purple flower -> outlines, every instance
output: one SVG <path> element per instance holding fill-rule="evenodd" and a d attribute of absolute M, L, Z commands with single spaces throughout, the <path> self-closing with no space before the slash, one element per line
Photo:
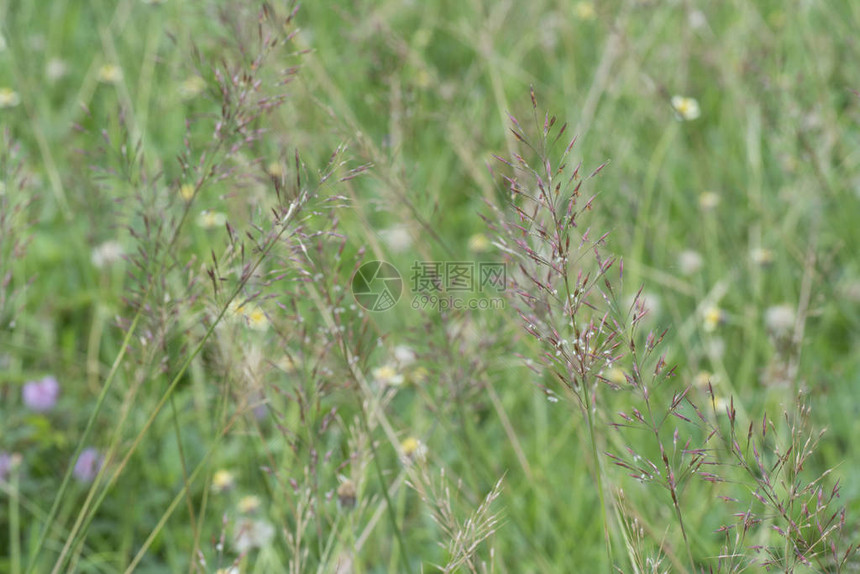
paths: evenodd
<path fill-rule="evenodd" d="M 25 384 L 22 390 L 22 397 L 24 405 L 31 410 L 37 412 L 46 412 L 52 409 L 55 405 L 59 395 L 60 389 L 58 381 L 52 376 L 48 376 L 38 381 L 32 381 Z"/>
<path fill-rule="evenodd" d="M 0 452 L 0 482 L 4 482 L 8 473 L 11 468 L 12 463 L 12 459 L 11 455 L 6 452 Z"/>
<path fill-rule="evenodd" d="M 10 453 L 3 451 L 5 452 L 0 452 L 0 483 L 6 481 L 10 472 L 20 466 L 22 462 L 22 458 L 20 454 L 16 453 L 8 454 Z"/>
<path fill-rule="evenodd" d="M 91 482 L 95 477 L 101 468 L 105 458 L 93 447 L 88 447 L 82 451 L 75 464 L 73 472 L 74 477 L 82 482 L 87 483 Z"/>

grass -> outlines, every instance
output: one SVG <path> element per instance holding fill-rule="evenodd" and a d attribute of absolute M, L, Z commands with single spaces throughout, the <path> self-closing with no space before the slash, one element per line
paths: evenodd
<path fill-rule="evenodd" d="M 855 568 L 860 485 L 855 472 L 857 415 L 852 399 L 860 383 L 860 268 L 853 248 L 860 243 L 860 124 L 856 41 L 860 9 L 851 3 L 744 2 L 424 2 L 282 3 L 54 0 L 48 4 L 0 3 L 0 146 L 0 572 L 414 572 L 434 570 L 488 572 L 840 571 Z M 508 290 L 452 293 L 459 302 L 504 297 L 504 308 L 482 311 L 418 309 L 410 274 L 414 262 L 506 262 Z M 403 274 L 404 294 L 395 308 L 374 314 L 357 307 L 349 286 L 360 263 L 387 260 Z M 23 388 L 49 375 L 60 383 L 59 399 L 43 412 L 24 402 Z M 601 354 L 557 353 L 559 339 L 579 339 L 591 323 Z M 572 239 L 566 272 L 541 262 L 559 243 L 542 228 Z M 561 183 L 580 165 L 579 179 L 540 200 L 546 160 Z M 75 470 L 76 456 L 90 446 L 104 458 L 96 477 Z M 575 314 L 552 294 L 558 286 L 568 301 L 586 270 L 592 270 Z M 679 120 L 672 96 L 695 98 L 700 116 Z M 560 218 L 579 181 L 576 228 Z"/>

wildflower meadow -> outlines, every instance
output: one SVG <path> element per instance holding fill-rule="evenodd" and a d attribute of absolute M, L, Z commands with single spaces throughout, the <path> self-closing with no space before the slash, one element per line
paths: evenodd
<path fill-rule="evenodd" d="M 860 154 L 860 3 L 799 0 L 414 1 L 370 0 L 295 3 L 289 0 L 48 0 L 0 2 L 0 574 L 113 573 L 627 573 L 856 572 L 860 567 Z"/>

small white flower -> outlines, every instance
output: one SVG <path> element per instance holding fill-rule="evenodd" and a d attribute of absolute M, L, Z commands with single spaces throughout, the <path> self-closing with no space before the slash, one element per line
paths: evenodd
<path fill-rule="evenodd" d="M 698 252 L 691 250 L 685 250 L 680 253 L 678 259 L 678 266 L 681 273 L 686 276 L 690 276 L 700 271 L 703 265 L 703 258 Z"/>
<path fill-rule="evenodd" d="M 397 345 L 393 351 L 394 357 L 397 363 L 401 367 L 406 367 L 412 365 L 416 360 L 416 353 L 412 348 L 406 345 Z"/>
<path fill-rule="evenodd" d="M 374 369 L 372 373 L 375 380 L 378 384 L 388 386 L 399 386 L 403 383 L 404 379 L 403 375 L 399 374 L 393 366 L 389 365 L 384 365 L 384 366 Z"/>
<path fill-rule="evenodd" d="M 56 58 L 52 58 L 46 63 L 45 74 L 49 81 L 57 81 L 66 75 L 68 71 L 68 66 L 63 60 Z"/>
<path fill-rule="evenodd" d="M 794 326 L 796 317 L 794 308 L 788 305 L 778 305 L 767 309 L 765 313 L 765 323 L 766 327 L 770 333 L 776 336 L 787 335 Z"/>
<path fill-rule="evenodd" d="M 397 253 L 402 252 L 409 248 L 412 244 L 412 237 L 407 226 L 403 225 L 398 225 L 391 228 L 381 231 L 380 234 L 383 240 L 393 252 Z"/>
<path fill-rule="evenodd" d="M 694 10 L 689 13 L 688 18 L 689 25 L 693 29 L 701 29 L 707 27 L 707 20 L 703 12 L 698 10 Z"/>
<path fill-rule="evenodd" d="M 671 104 L 676 114 L 677 119 L 684 121 L 690 121 L 699 118 L 701 114 L 700 108 L 698 102 L 693 98 L 680 96 L 676 95 L 671 98 Z"/>
<path fill-rule="evenodd" d="M 198 216 L 197 221 L 197 225 L 205 229 L 210 229 L 223 226 L 227 220 L 226 215 L 220 212 L 207 210 L 203 210 Z"/>
<path fill-rule="evenodd" d="M 114 240 L 109 240 L 94 248 L 91 255 L 91 260 L 94 266 L 98 268 L 102 268 L 119 260 L 124 253 L 124 249 L 120 243 Z"/>
<path fill-rule="evenodd" d="M 240 553 L 244 553 L 254 548 L 261 548 L 269 544 L 274 537 L 275 529 L 269 522 L 262 520 L 242 519 L 237 523 L 233 538 L 233 543 L 236 550 Z"/>

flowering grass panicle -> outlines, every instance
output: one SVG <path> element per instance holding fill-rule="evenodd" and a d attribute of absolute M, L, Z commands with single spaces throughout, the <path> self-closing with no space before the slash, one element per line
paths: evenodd
<path fill-rule="evenodd" d="M 553 161 L 554 147 L 566 133 L 567 123 L 557 127 L 557 117 L 546 115 L 541 122 L 538 117 L 536 96 L 532 89 L 531 97 L 534 128 L 541 135 L 537 143 L 531 143 L 519 121 L 511 116 L 511 131 L 530 158 L 515 152 L 510 159 L 495 157 L 513 172 L 503 176 L 510 199 L 506 212 L 494 205 L 495 221 L 486 219 L 497 236 L 496 243 L 513 267 L 510 292 L 525 331 L 540 343 L 542 352 L 538 358 L 549 374 L 552 386 L 560 385 L 562 393 L 556 393 L 551 386 L 540 384 L 549 399 L 559 394 L 573 398 L 587 423 L 594 477 L 600 502 L 608 567 L 613 562 L 610 529 L 610 510 L 607 505 L 603 470 L 599 455 L 602 433 L 598 428 L 600 386 L 615 385 L 600 374 L 620 361 L 623 352 L 611 314 L 616 295 L 608 274 L 617 261 L 605 253 L 606 234 L 595 233 L 584 221 L 596 198 L 582 195 L 584 182 L 598 176 L 605 163 L 586 175 L 572 157 L 577 138 L 571 137 L 558 158 Z"/>

